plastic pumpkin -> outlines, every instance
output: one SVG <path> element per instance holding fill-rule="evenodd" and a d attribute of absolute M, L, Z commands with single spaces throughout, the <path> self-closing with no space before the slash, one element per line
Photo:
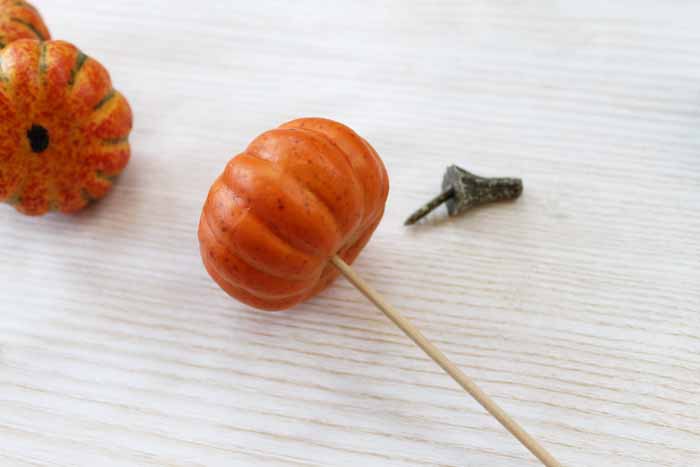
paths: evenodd
<path fill-rule="evenodd" d="M 35 39 L 43 41 L 50 39 L 50 34 L 37 9 L 28 2 L 20 0 L 0 0 L 0 49 L 16 40 L 23 39 Z"/>
<path fill-rule="evenodd" d="M 128 136 L 132 127 L 132 113 L 125 98 L 113 89 L 109 74 L 98 62 L 88 57 L 71 44 L 61 41 L 17 40 L 0 51 L 0 200 L 14 205 L 20 212 L 31 215 L 40 215 L 52 210 L 67 212 L 78 211 L 92 201 L 105 195 L 111 187 L 114 179 L 126 166 L 130 156 Z"/>
<path fill-rule="evenodd" d="M 351 264 L 369 240 L 382 217 L 389 189 L 387 173 L 381 160 L 370 144 L 348 127 L 334 121 L 317 118 L 307 118 L 293 121 L 261 135 L 252 142 L 245 151 L 231 160 L 212 186 L 202 212 L 199 227 L 200 250 L 205 267 L 214 280 L 233 297 L 256 308 L 274 310 L 289 308 L 315 295 L 329 285 L 339 275 L 329 261 L 335 253 Z"/>

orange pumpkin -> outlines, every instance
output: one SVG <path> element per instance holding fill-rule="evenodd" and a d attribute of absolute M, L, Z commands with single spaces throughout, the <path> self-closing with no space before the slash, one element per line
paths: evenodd
<path fill-rule="evenodd" d="M 108 72 L 96 61 L 86 56 L 71 44 L 61 41 L 41 42 L 27 39 L 15 41 L 0 51 L 0 200 L 12 204 L 21 212 L 31 215 L 41 215 L 50 210 L 74 212 L 106 194 L 111 187 L 114 179 L 125 167 L 130 157 L 128 138 L 132 125 L 132 113 L 125 98 L 113 89 Z"/>
<path fill-rule="evenodd" d="M 366 244 L 382 217 L 388 193 L 388 177 L 382 161 L 370 144 L 348 127 L 328 119 L 307 118 L 293 121 L 261 135 L 252 142 L 245 151 L 231 160 L 212 186 L 202 212 L 199 227 L 200 252 L 206 269 L 215 281 L 233 297 L 251 306 L 268 310 L 278 310 L 288 308 L 313 296 L 325 288 L 337 277 L 338 271 L 328 262 L 335 253 L 351 264 Z"/>
<path fill-rule="evenodd" d="M 14 41 L 20 39 L 37 39 L 43 41 L 50 39 L 50 34 L 41 17 L 37 9 L 26 1 L 20 0 L 0 0 L 0 49 Z"/>

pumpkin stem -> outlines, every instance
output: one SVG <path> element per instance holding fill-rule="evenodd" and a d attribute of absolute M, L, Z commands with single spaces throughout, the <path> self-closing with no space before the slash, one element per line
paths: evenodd
<path fill-rule="evenodd" d="M 435 198 L 423 206 L 406 220 L 405 225 L 413 224 L 425 216 L 441 204 L 446 203 L 449 216 L 456 216 L 476 206 L 497 201 L 510 200 L 516 199 L 522 194 L 523 188 L 522 180 L 514 178 L 488 178 L 475 175 L 457 166 L 448 167 L 443 180 L 443 192 Z"/>
<path fill-rule="evenodd" d="M 424 205 L 415 212 L 406 220 L 404 225 L 410 225 L 414 224 L 421 219 L 427 215 L 439 206 L 446 202 L 455 196 L 454 188 L 450 187 L 450 188 L 440 194 Z"/>

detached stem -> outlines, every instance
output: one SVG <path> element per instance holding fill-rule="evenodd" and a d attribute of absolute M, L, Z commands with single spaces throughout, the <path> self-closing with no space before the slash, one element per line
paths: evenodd
<path fill-rule="evenodd" d="M 414 224 L 421 219 L 427 215 L 439 206 L 455 196 L 455 191 L 453 187 L 451 187 L 420 208 L 405 221 L 405 225 L 410 225 Z"/>
<path fill-rule="evenodd" d="M 492 202 L 517 199 L 522 193 L 523 189 L 522 180 L 515 178 L 492 178 L 477 176 L 455 165 L 448 167 L 443 178 L 442 186 L 443 192 L 418 210 L 405 221 L 405 225 L 410 225 L 415 223 L 437 207 L 446 202 L 449 216 L 456 216 L 474 207 Z"/>

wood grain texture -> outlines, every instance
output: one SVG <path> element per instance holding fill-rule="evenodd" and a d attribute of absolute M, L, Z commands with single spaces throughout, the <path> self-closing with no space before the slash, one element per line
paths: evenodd
<path fill-rule="evenodd" d="M 523 1 L 482 1 L 290 2 L 52 0 L 37 2 L 55 37 L 70 40 L 105 64 L 134 108 L 133 160 L 113 192 L 96 206 L 77 216 L 22 217 L 5 205 L 0 212 L 0 466 L 157 466 L 535 466 L 539 463 L 344 280 L 304 306 L 282 315 L 254 312 L 229 299 L 208 277 L 197 254 L 196 224 L 208 187 L 227 161 L 260 132 L 298 116 L 325 116 L 346 122 L 371 141 L 386 162 L 393 183 L 386 218 L 354 267 L 567 466 L 700 466 L 700 213 L 700 3 L 683 1 Z M 448 221 L 442 211 L 410 230 L 401 225 L 407 214 L 439 191 L 443 169 L 453 162 L 482 175 L 523 177 L 526 191 L 519 201 L 477 210 Z"/>

